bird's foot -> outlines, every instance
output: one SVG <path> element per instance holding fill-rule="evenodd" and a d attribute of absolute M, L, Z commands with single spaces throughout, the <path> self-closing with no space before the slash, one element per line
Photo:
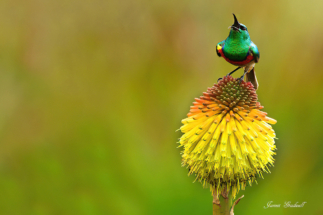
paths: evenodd
<path fill-rule="evenodd" d="M 239 82 L 239 84 L 241 84 L 242 80 L 243 82 L 244 76 L 245 75 L 241 76 L 242 77 L 238 78 Z"/>
<path fill-rule="evenodd" d="M 216 81 L 218 82 L 224 78 L 220 78 Z"/>

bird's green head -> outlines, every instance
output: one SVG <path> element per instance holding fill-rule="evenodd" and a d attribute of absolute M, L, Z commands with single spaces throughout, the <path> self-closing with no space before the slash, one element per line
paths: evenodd
<path fill-rule="evenodd" d="M 247 28 L 244 24 L 239 23 L 235 15 L 236 14 L 233 14 L 234 18 L 234 24 L 228 28 L 231 28 L 230 33 L 228 37 L 228 39 L 232 40 L 236 40 L 249 41 L 250 39 L 250 37 Z"/>

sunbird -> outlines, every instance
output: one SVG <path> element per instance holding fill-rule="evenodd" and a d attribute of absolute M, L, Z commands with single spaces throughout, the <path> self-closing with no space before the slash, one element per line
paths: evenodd
<path fill-rule="evenodd" d="M 246 74 L 246 82 L 250 81 L 253 85 L 256 90 L 259 87 L 254 68 L 256 62 L 258 63 L 260 55 L 257 47 L 251 40 L 247 28 L 244 24 L 239 23 L 234 13 L 234 24 L 228 28 L 231 29 L 228 37 L 224 40 L 217 44 L 216 49 L 217 55 L 224 58 L 228 62 L 238 67 L 227 75 L 232 75 L 234 72 L 243 67 L 244 69 L 244 73 L 240 79 L 240 83 Z"/>

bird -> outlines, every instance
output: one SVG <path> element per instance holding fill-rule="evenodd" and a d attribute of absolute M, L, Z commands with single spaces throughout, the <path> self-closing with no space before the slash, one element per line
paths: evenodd
<path fill-rule="evenodd" d="M 226 75 L 228 76 L 233 74 L 233 73 L 241 68 L 244 68 L 244 73 L 240 79 L 240 84 L 246 74 L 246 82 L 250 81 L 253 85 L 256 90 L 258 89 L 259 85 L 256 76 L 254 67 L 256 63 L 258 63 L 260 56 L 257 46 L 251 41 L 248 31 L 247 27 L 243 24 L 238 22 L 237 18 L 233 13 L 234 19 L 234 24 L 231 26 L 229 26 L 230 30 L 229 36 L 224 40 L 220 42 L 216 45 L 216 51 L 218 56 L 224 58 L 228 62 L 239 67 Z"/>

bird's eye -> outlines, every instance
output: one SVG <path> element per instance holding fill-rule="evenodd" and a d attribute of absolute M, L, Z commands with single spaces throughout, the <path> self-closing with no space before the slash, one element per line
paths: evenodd
<path fill-rule="evenodd" d="M 242 26 L 240 26 L 241 31 L 242 30 L 246 30 L 246 27 Z"/>

